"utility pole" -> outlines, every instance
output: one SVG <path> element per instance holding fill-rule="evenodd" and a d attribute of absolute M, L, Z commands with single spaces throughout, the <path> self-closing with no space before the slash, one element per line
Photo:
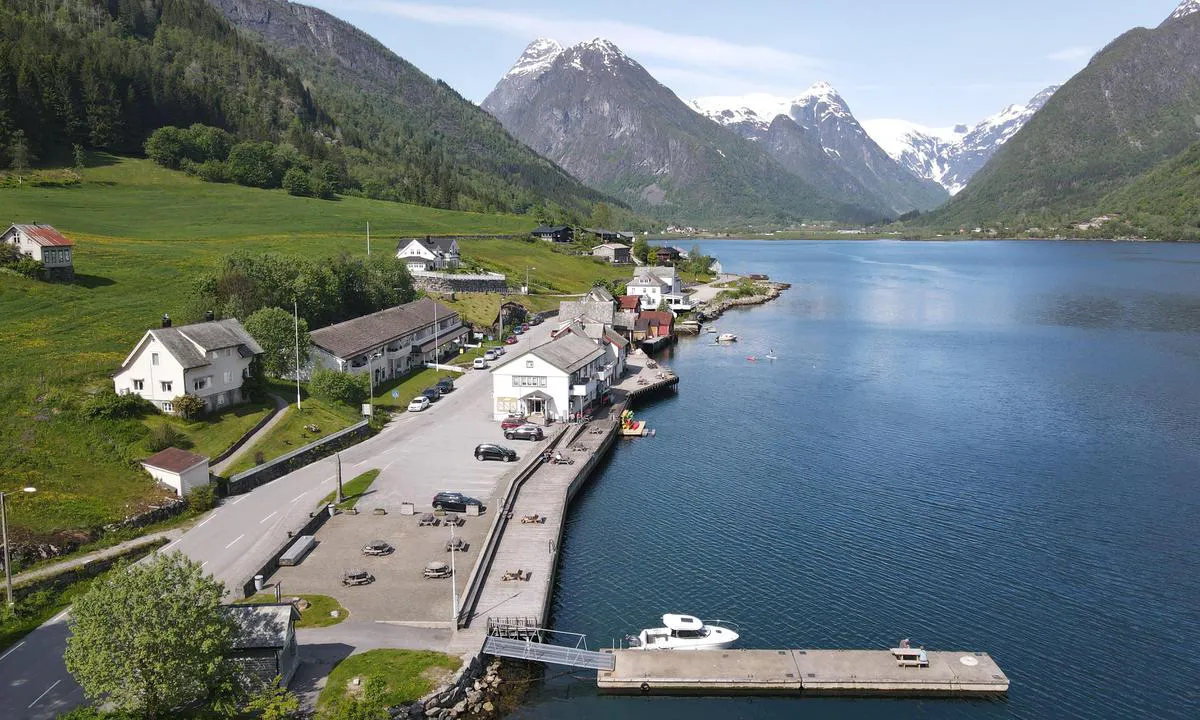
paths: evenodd
<path fill-rule="evenodd" d="M 455 561 L 456 550 L 454 548 L 454 524 L 450 523 L 451 550 L 451 569 L 452 573 L 451 577 L 452 583 L 452 628 L 457 628 L 457 609 L 458 605 L 457 596 Z"/>
<path fill-rule="evenodd" d="M 368 258 L 370 255 L 370 226 L 369 221 L 366 224 L 367 251 Z"/>
<path fill-rule="evenodd" d="M 336 479 L 337 487 L 335 504 L 339 504 L 344 501 L 340 455 L 340 451 L 335 454 L 336 462 Z"/>
<path fill-rule="evenodd" d="M 6 493 L 0 491 L 0 538 L 3 542 L 3 558 L 7 597 L 7 605 L 10 609 L 14 606 L 13 587 L 11 574 L 10 553 L 7 531 L 6 500 Z M 26 487 L 21 490 L 27 493 L 37 492 L 35 487 Z"/>
<path fill-rule="evenodd" d="M 298 322 L 298 300 L 294 295 L 294 319 L 295 341 L 295 363 L 296 385 L 297 411 L 301 410 L 300 368 L 299 363 L 299 345 Z"/>

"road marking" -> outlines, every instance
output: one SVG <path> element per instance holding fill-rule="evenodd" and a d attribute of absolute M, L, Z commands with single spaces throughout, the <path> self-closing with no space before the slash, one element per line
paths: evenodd
<path fill-rule="evenodd" d="M 303 493 L 302 493 L 294 498 L 291 502 L 294 503 L 301 499 L 302 498 L 306 495 L 307 495 L 307 491 Z"/>
<path fill-rule="evenodd" d="M 57 622 L 65 617 L 69 614 L 69 609 L 63 611 L 57 615 L 53 618 L 52 618 L 51 622 Z"/>
<path fill-rule="evenodd" d="M 395 464 L 398 461 L 393 461 L 388 463 L 388 464 L 384 466 L 383 471 L 387 471 L 391 466 Z"/>
<path fill-rule="evenodd" d="M 25 644 L 25 641 L 22 641 L 10 649 L 2 655 L 0 655 L 0 661 L 7 657 Z"/>
<path fill-rule="evenodd" d="M 197 528 L 201 527 L 211 521 L 215 515 L 210 515 L 209 517 L 200 523 L 196 526 Z"/>
<path fill-rule="evenodd" d="M 227 549 L 231 547 L 239 541 L 243 536 L 244 538 L 244 534 L 240 535 L 232 541 L 227 545 L 226 544 L 225 549 Z"/>
<path fill-rule="evenodd" d="M 273 512 L 267 516 L 260 520 L 260 524 L 262 524 L 269 520 L 269 519 L 277 514 L 277 510 L 276 512 Z"/>
<path fill-rule="evenodd" d="M 44 692 L 27 707 L 32 708 L 43 698 L 55 688 L 61 681 L 61 679 L 54 683 Z"/>
<path fill-rule="evenodd" d="M 248 496 L 244 494 L 240 496 L 235 500 L 229 503 L 231 507 L 232 506 L 237 504 L 243 500 Z"/>
<path fill-rule="evenodd" d="M 180 542 L 180 539 L 176 539 L 168 544 L 162 548 L 160 552 L 165 552 Z"/>

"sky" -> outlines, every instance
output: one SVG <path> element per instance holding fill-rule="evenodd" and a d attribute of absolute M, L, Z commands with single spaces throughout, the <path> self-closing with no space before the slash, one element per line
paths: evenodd
<path fill-rule="evenodd" d="M 833 84 L 859 119 L 898 118 L 933 127 L 974 123 L 1012 103 L 1023 103 L 1045 87 L 1062 83 L 1085 66 L 1092 55 L 1129 28 L 1158 26 L 1174 9 L 1180 0 L 876 0 L 760 0 L 746 3 L 727 0 L 421 0 L 301 0 L 349 21 L 434 78 L 443 79 L 469 100 L 480 103 L 533 39 L 544 35 L 567 45 L 601 36 L 611 40 L 681 98 L 766 93 L 792 98 L 820 79 Z"/>

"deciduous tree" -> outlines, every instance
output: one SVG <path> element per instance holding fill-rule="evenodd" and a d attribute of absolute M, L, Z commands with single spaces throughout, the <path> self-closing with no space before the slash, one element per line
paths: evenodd
<path fill-rule="evenodd" d="M 284 377 L 295 370 L 296 361 L 296 334 L 295 321 L 292 314 L 277 307 L 268 307 L 255 312 L 246 319 L 244 327 L 264 350 L 261 360 L 264 371 L 273 377 Z M 309 336 L 307 324 L 302 318 L 299 322 L 299 361 L 301 365 L 308 360 Z"/>
<path fill-rule="evenodd" d="M 235 627 L 219 609 L 225 586 L 202 573 L 200 565 L 178 552 L 158 556 L 146 564 L 120 566 L 76 601 L 70 619 L 70 632 L 64 657 L 67 668 L 92 700 L 104 699 L 120 710 L 137 713 L 151 719 L 176 716 L 177 710 L 208 699 L 224 676 L 223 657 L 229 650 Z"/>

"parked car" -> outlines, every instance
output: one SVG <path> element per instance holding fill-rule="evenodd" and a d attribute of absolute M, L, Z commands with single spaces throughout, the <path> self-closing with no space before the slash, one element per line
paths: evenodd
<path fill-rule="evenodd" d="M 523 324 L 519 326 L 519 328 L 522 332 L 526 332 L 530 329 L 530 325 L 527 323 L 523 323 Z"/>
<path fill-rule="evenodd" d="M 422 390 L 422 396 L 426 397 L 431 403 L 440 399 L 441 395 L 441 391 L 435 386 Z"/>
<path fill-rule="evenodd" d="M 469 497 L 457 492 L 440 492 L 432 499 L 432 507 L 436 510 L 441 510 L 461 512 L 466 512 L 467 506 L 471 505 L 479 507 L 482 511 L 483 506 L 481 502 L 477 499 Z"/>
<path fill-rule="evenodd" d="M 438 381 L 437 386 L 443 395 L 448 393 L 454 389 L 454 381 L 452 377 L 443 377 Z"/>
<path fill-rule="evenodd" d="M 478 357 L 473 360 L 472 364 L 472 368 L 476 370 L 488 369 L 488 364 L 486 360 L 482 357 Z"/>
<path fill-rule="evenodd" d="M 429 408 L 431 404 L 429 398 L 423 395 L 419 395 L 408 404 L 407 410 L 410 412 L 420 412 Z"/>
<path fill-rule="evenodd" d="M 487 361 L 493 361 L 497 359 L 497 354 L 492 350 L 488 350 L 483 354 L 483 359 Z"/>
<path fill-rule="evenodd" d="M 518 343 L 518 339 L 515 335 L 511 335 L 504 339 L 504 344 L 511 345 Z"/>
<path fill-rule="evenodd" d="M 498 356 L 503 356 L 506 352 L 505 348 L 501 345 L 490 349 Z"/>
<path fill-rule="evenodd" d="M 508 462 L 514 461 L 518 458 L 516 452 L 508 448 L 494 444 L 480 444 L 475 449 L 474 454 L 476 459 L 481 461 L 487 459 L 500 460 Z"/>
<path fill-rule="evenodd" d="M 540 325 L 543 321 L 541 317 L 534 315 L 529 321 L 529 325 L 535 326 Z"/>
<path fill-rule="evenodd" d="M 501 429 L 506 431 L 520 426 L 526 424 L 526 420 L 524 416 L 515 414 L 511 414 L 501 421 Z"/>
<path fill-rule="evenodd" d="M 505 437 L 510 440 L 517 439 L 539 441 L 544 440 L 544 434 L 542 428 L 531 424 L 526 423 L 514 428 L 505 430 Z"/>
<path fill-rule="evenodd" d="M 514 328 L 513 333 L 516 335 L 520 335 L 524 333 L 526 331 L 519 326 Z"/>

